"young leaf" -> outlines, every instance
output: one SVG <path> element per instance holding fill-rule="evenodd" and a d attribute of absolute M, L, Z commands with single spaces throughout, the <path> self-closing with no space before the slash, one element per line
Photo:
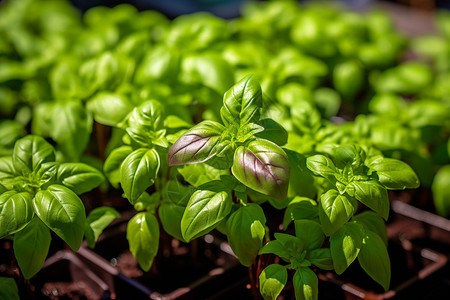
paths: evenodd
<path fill-rule="evenodd" d="M 145 190 L 153 184 L 157 176 L 160 165 L 160 157 L 155 149 L 139 148 L 127 156 L 127 157 L 123 162 L 120 169 L 121 185 L 128 200 L 133 204 Z"/>
<path fill-rule="evenodd" d="M 148 271 L 152 264 L 153 260 L 157 253 L 159 245 L 159 227 L 158 222 L 154 215 L 148 212 L 142 212 L 137 214 L 128 222 L 127 231 L 127 239 L 129 243 L 131 253 L 137 260 L 144 271 Z"/>
<path fill-rule="evenodd" d="M 337 191 L 332 189 L 325 193 L 321 195 L 320 199 L 319 210 L 319 216 L 322 227 L 324 232 L 327 236 L 331 235 L 350 219 L 356 211 L 357 205 L 356 201 L 353 198 L 342 195 Z"/>
<path fill-rule="evenodd" d="M 312 250 L 321 247 L 324 241 L 324 235 L 320 224 L 314 221 L 308 220 L 294 220 L 295 226 L 295 230 L 296 236 L 304 242 L 304 248 L 308 250 Z"/>
<path fill-rule="evenodd" d="M 94 248 L 97 240 L 100 235 L 107 226 L 115 219 L 120 217 L 120 215 L 114 208 L 108 207 L 102 206 L 104 207 L 99 207 L 91 211 L 89 215 L 86 220 L 85 236 L 87 243 L 90 248 Z"/>
<path fill-rule="evenodd" d="M 260 249 L 259 254 L 274 254 L 286 260 L 289 260 L 290 256 L 291 256 L 285 244 L 278 240 L 273 240 L 268 242 Z"/>
<path fill-rule="evenodd" d="M 22 229 L 33 217 L 32 196 L 29 192 L 18 192 L 13 190 L 11 191 L 7 191 L 0 195 L 0 238 L 14 233 Z"/>
<path fill-rule="evenodd" d="M 145 140 L 149 139 L 148 133 L 152 132 L 156 132 L 163 129 L 164 121 L 164 108 L 159 102 L 154 100 L 150 100 L 145 102 L 138 107 L 134 109 L 128 120 L 128 126 L 127 131 L 131 137 L 138 141 L 142 140 L 143 143 L 151 142 L 151 140 L 147 141 Z"/>
<path fill-rule="evenodd" d="M 103 167 L 103 171 L 113 187 L 118 188 L 120 180 L 120 167 L 121 165 L 128 155 L 132 153 L 132 147 L 128 146 L 122 146 L 113 150 L 110 154 L 106 159 Z"/>
<path fill-rule="evenodd" d="M 224 94 L 223 106 L 220 111 L 221 117 L 225 125 L 234 124 L 241 126 L 251 123 L 256 123 L 260 117 L 260 110 L 262 106 L 262 95 L 261 88 L 257 80 L 251 75 L 245 77 Z"/>
<path fill-rule="evenodd" d="M 213 186 L 214 182 L 199 187 L 199 190 L 193 193 L 185 209 L 181 222 L 181 229 L 183 237 L 188 242 L 208 232 L 230 213 L 232 205 L 232 200 L 228 191 L 224 191 Z"/>
<path fill-rule="evenodd" d="M 266 219 L 263 210 L 256 204 L 251 203 L 246 206 L 241 207 L 230 216 L 227 222 L 227 233 L 228 241 L 233 251 L 237 256 L 242 265 L 247 267 L 250 266 L 260 250 L 265 233 L 265 227 Z"/>
<path fill-rule="evenodd" d="M 234 160 L 232 170 L 233 175 L 241 182 L 245 185 L 259 192 L 270 196 L 280 200 L 285 200 L 289 182 L 290 168 L 287 156 L 283 150 L 276 144 L 266 140 L 254 140 L 245 146 L 241 146 L 236 149 L 234 156 Z"/>
<path fill-rule="evenodd" d="M 25 279 L 29 279 L 35 275 L 42 268 L 48 253 L 51 241 L 51 235 L 48 228 L 38 217 L 34 217 L 27 225 L 24 229 L 15 234 L 13 243 L 14 253 L 21 271 Z"/>
<path fill-rule="evenodd" d="M 38 170 L 41 164 L 55 161 L 55 151 L 53 147 L 40 136 L 29 135 L 17 141 L 14 148 L 13 157 L 13 164 L 15 169 L 17 173 L 20 173 L 25 175 Z"/>
<path fill-rule="evenodd" d="M 265 268 L 261 273 L 259 277 L 259 281 L 260 291 L 261 294 L 265 300 L 276 300 L 286 284 L 288 276 L 286 267 L 278 264 L 271 264 Z"/>
<path fill-rule="evenodd" d="M 355 198 L 371 209 L 376 212 L 386 220 L 388 219 L 389 215 L 389 211 L 390 205 L 387 192 L 385 188 L 381 184 L 376 181 L 355 181 L 351 183 L 347 186 L 354 190 Z"/>
<path fill-rule="evenodd" d="M 332 181 L 335 180 L 334 177 L 337 172 L 336 168 L 332 160 L 327 157 L 323 155 L 315 155 L 307 158 L 307 162 L 306 164 L 308 169 L 309 169 L 316 175 L 318 175 L 328 179 Z"/>
<path fill-rule="evenodd" d="M 321 248 L 319 249 L 315 249 L 307 253 L 306 258 L 307 259 L 313 264 L 321 269 L 326 270 L 334 270 L 333 261 L 331 256 L 331 252 L 330 248 Z"/>
<path fill-rule="evenodd" d="M 11 300 L 20 300 L 18 290 L 18 288 L 14 278 L 8 277 L 0 277 L 0 299 Z"/>
<path fill-rule="evenodd" d="M 57 179 L 57 173 L 59 165 L 58 163 L 54 162 L 49 162 L 47 163 L 43 163 L 40 168 L 36 173 L 36 177 L 39 178 L 38 181 L 39 186 L 41 189 L 45 189 L 48 185 L 55 183 Z"/>
<path fill-rule="evenodd" d="M 358 255 L 362 246 L 364 237 L 365 237 L 364 228 L 360 224 L 354 223 L 347 223 L 333 234 L 330 237 L 331 254 L 333 259 L 334 266 L 337 274 L 342 274 L 355 259 Z"/>
<path fill-rule="evenodd" d="M 101 184 L 104 180 L 104 176 L 96 169 L 86 164 L 82 163 L 64 163 L 59 165 L 57 173 L 57 179 L 60 183 L 69 188 L 73 191 L 78 195 L 85 193 L 93 189 Z"/>
<path fill-rule="evenodd" d="M 390 261 L 386 246 L 380 237 L 375 233 L 369 230 L 367 230 L 361 250 L 358 256 L 358 260 L 361 266 L 369 276 L 377 282 L 387 291 L 389 287 L 391 276 L 391 272 Z"/>
<path fill-rule="evenodd" d="M 203 121 L 188 131 L 171 146 L 169 150 L 169 166 L 199 163 L 206 161 L 218 153 L 219 151 L 218 147 L 221 140 L 221 134 L 225 131 L 225 127 L 217 122 L 209 121 Z"/>
<path fill-rule="evenodd" d="M 408 188 L 416 188 L 420 186 L 420 182 L 417 176 L 410 166 L 400 160 L 388 158 L 382 158 L 374 160 L 370 166 L 371 169 L 375 171 L 378 176 L 379 182 L 388 189 L 396 190 Z"/>
<path fill-rule="evenodd" d="M 356 145 L 342 145 L 333 149 L 333 153 L 334 159 L 338 168 L 343 169 L 345 166 L 350 165 L 354 168 L 356 168 L 363 164 L 365 159 L 365 153 L 362 148 Z"/>
<path fill-rule="evenodd" d="M 388 242 L 388 240 L 385 223 L 381 216 L 376 213 L 372 211 L 367 210 L 353 217 L 352 220 L 364 226 L 365 228 L 366 229 L 378 234 L 385 244 L 386 246 Z"/>
<path fill-rule="evenodd" d="M 54 184 L 50 186 L 45 190 L 41 190 L 37 192 L 33 201 L 35 211 L 37 215 L 44 223 L 67 243 L 74 251 L 78 250 L 83 239 L 86 221 L 85 209 L 83 203 L 77 195 L 69 189 L 61 185 Z"/>
<path fill-rule="evenodd" d="M 293 283 L 295 295 L 296 300 L 317 300 L 318 296 L 318 279 L 316 275 L 310 268 L 306 267 L 302 267 L 297 269 L 293 277 Z"/>

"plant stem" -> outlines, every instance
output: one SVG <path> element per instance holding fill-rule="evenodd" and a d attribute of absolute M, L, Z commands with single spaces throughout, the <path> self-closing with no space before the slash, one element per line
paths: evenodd
<path fill-rule="evenodd" d="M 256 269 L 258 258 L 256 258 L 253 262 L 251 266 L 248 268 L 250 281 L 252 293 L 254 300 L 260 300 L 261 298 L 258 289 L 256 275 Z"/>

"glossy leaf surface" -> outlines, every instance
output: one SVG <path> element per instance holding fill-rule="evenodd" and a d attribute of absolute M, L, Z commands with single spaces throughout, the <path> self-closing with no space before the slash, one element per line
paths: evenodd
<path fill-rule="evenodd" d="M 14 253 L 21 271 L 25 279 L 29 279 L 39 272 L 43 266 L 48 253 L 51 241 L 51 236 L 49 228 L 38 218 L 36 217 L 29 222 L 25 228 L 14 235 L 14 240 L 13 245 L 14 249 Z"/>
<path fill-rule="evenodd" d="M 278 264 L 271 264 L 263 269 L 259 277 L 259 285 L 261 294 L 265 300 L 276 300 L 286 284 L 287 283 L 288 275 L 286 267 Z"/>
<path fill-rule="evenodd" d="M 218 153 L 221 136 L 225 129 L 221 124 L 211 121 L 203 121 L 188 131 L 171 146 L 169 150 L 169 166 L 197 163 L 203 162 L 209 159 Z"/>
<path fill-rule="evenodd" d="M 284 151 L 276 144 L 266 140 L 254 140 L 245 146 L 241 146 L 236 149 L 232 170 L 233 175 L 241 182 L 245 185 L 259 192 L 270 196 L 280 200 L 285 200 L 287 193 L 289 181 L 290 169 L 288 158 Z"/>
<path fill-rule="evenodd" d="M 220 111 L 221 117 L 225 125 L 234 124 L 241 126 L 250 123 L 256 123 L 260 117 L 260 110 L 262 106 L 262 95 L 261 88 L 257 80 L 253 76 L 249 75 L 244 78 L 236 84 L 224 94 L 223 106 Z"/>
<path fill-rule="evenodd" d="M 159 226 L 155 216 L 148 212 L 142 212 L 137 214 L 128 222 L 127 231 L 127 239 L 129 243 L 131 253 L 137 260 L 144 271 L 148 271 L 150 268 L 157 253 L 159 245 Z"/>
<path fill-rule="evenodd" d="M 63 163 L 58 166 L 57 176 L 57 180 L 65 186 L 69 188 L 77 194 L 79 195 L 87 192 L 93 189 L 101 184 L 104 180 L 104 176 L 95 168 L 83 163 Z"/>
<path fill-rule="evenodd" d="M 38 191 L 33 202 L 35 211 L 37 215 L 46 225 L 66 242 L 74 251 L 78 250 L 83 239 L 86 222 L 86 217 L 84 205 L 78 196 L 69 189 L 61 185 L 55 185 L 50 186 L 45 190 Z"/>
<path fill-rule="evenodd" d="M 266 219 L 263 210 L 257 204 L 249 204 L 246 206 L 241 207 L 230 216 L 227 222 L 227 233 L 228 241 L 233 251 L 237 256 L 242 265 L 246 266 L 250 266 L 260 250 L 265 233 L 265 227 Z"/>
<path fill-rule="evenodd" d="M 14 233 L 21 229 L 31 220 L 33 216 L 32 195 L 27 192 L 18 192 L 13 190 L 11 191 L 7 191 L 0 195 L 0 238 Z"/>
<path fill-rule="evenodd" d="M 141 195 L 145 190 L 153 184 L 155 180 L 160 167 L 160 159 L 158 154 L 155 149 L 139 148 L 127 156 L 127 157 L 122 164 L 120 169 L 121 185 L 128 200 L 133 204 Z"/>

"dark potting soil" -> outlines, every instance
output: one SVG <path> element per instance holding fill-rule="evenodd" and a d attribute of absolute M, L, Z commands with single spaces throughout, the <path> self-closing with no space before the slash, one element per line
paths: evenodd
<path fill-rule="evenodd" d="M 160 239 L 160 245 L 158 253 L 149 272 L 143 272 L 138 263 L 128 249 L 125 230 L 125 224 L 121 224 L 112 229 L 98 242 L 94 251 L 108 261 L 124 275 L 140 283 L 150 290 L 163 294 L 172 292 L 179 288 L 191 286 L 194 290 L 193 283 L 209 274 L 217 275 L 232 267 L 233 279 L 229 282 L 215 282 L 223 288 L 239 279 L 247 277 L 247 269 L 237 265 L 237 259 L 231 255 L 221 250 L 215 237 L 209 235 L 207 239 L 200 238 L 188 244 L 177 241 L 162 232 Z M 116 290 L 119 299 L 126 289 L 129 298 L 130 287 L 123 282 L 115 280 Z M 199 288 L 203 294 L 207 294 L 208 285 L 213 289 L 213 282 Z M 189 298 L 193 295 L 182 298 L 186 299 L 201 299 L 199 298 Z M 211 290 L 208 294 L 213 294 L 218 291 Z M 136 292 L 136 297 L 139 297 L 139 292 Z"/>

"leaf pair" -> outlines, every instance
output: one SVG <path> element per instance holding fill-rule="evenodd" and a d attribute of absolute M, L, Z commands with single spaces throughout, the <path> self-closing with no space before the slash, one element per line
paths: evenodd
<path fill-rule="evenodd" d="M 258 125 L 262 103 L 261 89 L 257 81 L 251 76 L 247 76 L 225 93 L 222 107 L 220 111 L 221 117 L 225 126 L 213 121 L 205 121 L 195 126 L 187 132 L 173 144 L 169 151 L 169 165 L 179 165 L 201 163 L 209 160 L 214 157 L 220 160 L 231 156 L 231 161 L 225 164 L 226 168 L 231 168 L 233 175 L 241 182 L 252 189 L 280 200 L 286 199 L 289 177 L 289 165 L 287 155 L 276 143 L 263 139 L 259 139 L 255 136 L 265 128 Z M 273 127 L 271 122 L 266 122 L 268 127 Z"/>

